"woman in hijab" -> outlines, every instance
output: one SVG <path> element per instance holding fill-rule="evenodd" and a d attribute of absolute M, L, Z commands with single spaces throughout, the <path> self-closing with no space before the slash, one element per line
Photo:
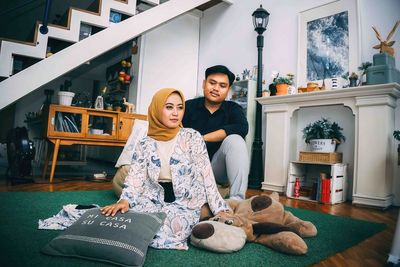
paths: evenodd
<path fill-rule="evenodd" d="M 107 216 L 113 216 L 119 211 L 123 213 L 129 210 L 140 212 L 164 212 L 168 215 L 162 226 L 149 246 L 156 248 L 188 250 L 187 240 L 194 225 L 199 222 L 201 207 L 207 202 L 213 214 L 230 210 L 218 192 L 204 141 L 199 132 L 189 128 L 182 128 L 181 123 L 183 117 L 185 100 L 182 93 L 178 90 L 169 88 L 159 90 L 153 97 L 148 110 L 149 129 L 148 135 L 138 142 L 134 152 L 130 169 L 125 181 L 125 186 L 118 202 L 112 205 L 105 206 L 101 209 L 103 214 Z"/>

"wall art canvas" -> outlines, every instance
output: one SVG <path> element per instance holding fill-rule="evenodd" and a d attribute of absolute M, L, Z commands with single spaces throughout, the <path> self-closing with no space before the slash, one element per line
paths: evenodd
<path fill-rule="evenodd" d="M 359 55 L 358 35 L 357 0 L 340 0 L 301 12 L 299 18 L 299 41 L 297 86 L 306 86 L 307 82 L 316 81 L 321 84 L 323 80 L 328 81 L 332 78 L 339 77 L 348 72 L 357 71 Z"/>
<path fill-rule="evenodd" d="M 348 20 L 348 12 L 346 11 L 326 17 L 314 20 L 307 23 L 307 80 L 314 81 L 340 76 L 349 71 L 349 43 Z"/>

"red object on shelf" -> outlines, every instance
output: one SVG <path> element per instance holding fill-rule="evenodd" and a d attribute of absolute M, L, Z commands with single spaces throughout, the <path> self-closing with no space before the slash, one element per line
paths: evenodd
<path fill-rule="evenodd" d="M 298 177 L 296 177 L 294 188 L 294 197 L 297 198 L 300 196 L 300 182 Z"/>
<path fill-rule="evenodd" d="M 321 189 L 322 187 L 321 198 L 321 202 L 324 203 L 330 203 L 330 179 L 322 179 L 322 184 Z"/>

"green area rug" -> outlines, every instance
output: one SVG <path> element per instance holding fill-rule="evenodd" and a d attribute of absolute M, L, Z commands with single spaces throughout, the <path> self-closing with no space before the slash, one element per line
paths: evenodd
<path fill-rule="evenodd" d="M 1 266 L 39 266 L 43 267 L 84 266 L 110 266 L 106 264 L 79 259 L 48 256 L 40 253 L 41 248 L 60 233 L 60 231 L 44 230 L 38 230 L 38 220 L 48 218 L 56 214 L 61 210 L 63 205 L 70 204 L 96 204 L 103 205 L 115 202 L 116 199 L 112 191 L 74 191 L 70 192 L 0 192 L 0 242 Z M 249 243 L 240 251 L 232 254 L 219 254 L 202 250 L 192 247 L 187 251 L 163 250 L 149 249 L 146 259 L 145 266 L 227 266 L 308 266 L 346 249 L 385 229 L 385 224 L 352 219 L 345 217 L 334 216 L 306 210 L 286 207 L 294 214 L 304 220 L 308 220 L 314 223 L 318 230 L 318 236 L 313 238 L 307 238 L 306 242 L 309 248 L 308 254 L 303 256 L 295 256 L 279 253 L 261 245 Z"/>

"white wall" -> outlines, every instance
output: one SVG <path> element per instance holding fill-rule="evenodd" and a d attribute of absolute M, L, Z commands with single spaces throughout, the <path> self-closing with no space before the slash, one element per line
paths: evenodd
<path fill-rule="evenodd" d="M 138 113 L 147 114 L 147 108 L 154 93 L 159 89 L 169 87 L 181 89 L 187 99 L 193 98 L 196 94 L 199 38 L 199 32 L 200 18 L 197 13 L 188 13 L 173 20 L 142 36 L 139 67 L 137 99 L 136 104 Z"/>
<path fill-rule="evenodd" d="M 400 206 L 400 165 L 395 165 L 394 168 L 394 176 L 395 178 L 393 182 L 393 186 L 395 197 L 394 201 L 396 205 Z M 398 99 L 397 102 L 397 111 L 395 115 L 395 130 L 400 130 L 400 99 Z M 395 147 L 395 148 L 393 152 L 395 156 L 393 157 L 396 159 L 396 163 L 399 156 L 400 158 L 400 153 L 398 153 L 397 148 L 400 144 L 400 142 L 395 140 L 394 139 Z"/>
<path fill-rule="evenodd" d="M 235 74 L 239 74 L 246 68 L 251 70 L 257 63 L 257 55 L 256 38 L 257 34 L 254 30 L 252 22 L 252 13 L 261 4 L 270 14 L 268 26 L 264 34 L 264 44 L 263 55 L 264 71 L 263 76 L 268 85 L 271 81 L 271 72 L 275 70 L 283 73 L 297 73 L 298 24 L 298 17 L 300 12 L 331 2 L 333 0 L 287 0 L 283 1 L 277 0 L 236 0 L 233 5 L 222 3 L 204 12 L 204 16 L 201 20 L 199 71 L 198 90 L 201 91 L 201 82 L 204 77 L 204 70 L 209 66 L 217 64 L 226 64 Z M 400 7 L 400 0 L 386 0 L 382 1 L 368 0 L 353 0 L 358 2 L 360 27 L 359 31 L 361 48 L 361 58 L 359 63 L 367 61 L 372 62 L 372 55 L 378 51 L 371 47 L 378 43 L 371 26 L 375 26 L 385 38 L 400 17 L 399 13 Z M 396 53 L 396 63 L 398 70 L 400 66 L 400 27 L 391 40 L 397 40 L 394 46 Z"/>
<path fill-rule="evenodd" d="M 386 38 L 393 27 L 396 21 L 400 20 L 400 0 L 386 0 L 382 1 L 368 0 L 358 0 L 359 4 L 361 31 L 361 61 L 364 62 L 368 61 L 372 62 L 372 56 L 379 51 L 372 48 L 375 45 L 380 44 L 374 33 L 372 26 L 376 27 L 382 38 Z M 399 26 L 391 39 L 397 41 L 393 46 L 395 50 L 396 65 L 397 69 L 400 69 L 400 28 Z"/>
<path fill-rule="evenodd" d="M 268 26 L 264 34 L 264 44 L 263 55 L 264 71 L 263 75 L 268 85 L 270 82 L 271 71 L 276 70 L 282 73 L 296 73 L 297 63 L 297 24 L 299 12 L 319 5 L 331 1 L 327 0 L 304 0 L 302 1 L 290 0 L 281 1 L 277 0 L 262 1 L 258 0 L 237 0 L 232 6 L 222 3 L 204 12 L 204 16 L 201 21 L 200 48 L 199 71 L 200 72 L 198 85 L 204 77 L 204 72 L 207 67 L 217 64 L 223 64 L 227 66 L 236 74 L 240 74 L 245 69 L 251 70 L 257 63 L 257 51 L 256 40 L 257 34 L 254 30 L 252 19 L 252 14 L 257 7 L 261 4 L 270 14 Z"/>

